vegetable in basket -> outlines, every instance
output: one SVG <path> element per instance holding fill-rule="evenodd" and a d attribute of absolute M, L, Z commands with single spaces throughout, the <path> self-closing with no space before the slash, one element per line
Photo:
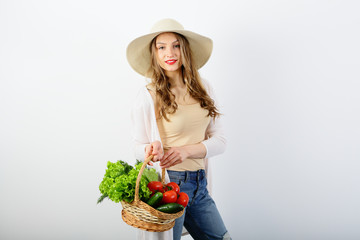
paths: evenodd
<path fill-rule="evenodd" d="M 102 181 L 99 186 L 99 189 L 102 195 L 98 200 L 97 204 L 103 201 L 102 200 L 108 197 L 111 200 L 117 203 L 121 201 L 131 202 L 134 201 L 136 180 L 138 176 L 140 170 L 143 163 L 138 161 L 135 166 L 135 168 L 123 161 L 120 160 L 114 163 L 109 161 L 107 164 L 107 168 Z M 151 192 L 148 188 L 147 184 L 152 181 L 157 181 L 159 177 L 155 170 L 156 169 L 149 169 L 145 168 L 141 178 L 139 189 L 139 198 L 145 201 L 149 199 Z"/>
<path fill-rule="evenodd" d="M 154 193 L 152 197 L 147 201 L 147 204 L 153 207 L 156 207 L 161 202 L 163 198 L 163 194 L 161 192 L 157 192 L 155 193 Z"/>
<path fill-rule="evenodd" d="M 164 186 L 160 181 L 153 181 L 147 184 L 150 191 L 152 192 L 151 197 L 147 202 L 147 204 L 156 209 L 162 212 L 169 213 L 176 213 L 183 210 L 187 206 L 189 199 L 188 195 L 184 192 L 180 192 L 180 187 L 174 182 L 169 183 Z"/>
<path fill-rule="evenodd" d="M 156 209 L 162 212 L 169 213 L 176 213 L 181 211 L 185 208 L 181 205 L 176 203 L 169 203 L 162 205 Z"/>

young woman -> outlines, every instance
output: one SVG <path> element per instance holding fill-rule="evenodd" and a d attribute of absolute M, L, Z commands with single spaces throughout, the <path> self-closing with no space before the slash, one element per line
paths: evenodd
<path fill-rule="evenodd" d="M 176 220 L 174 228 L 167 232 L 160 233 L 140 232 L 140 239 L 180 239 L 184 226 L 194 239 L 231 239 L 214 202 L 207 191 L 208 167 L 207 159 L 224 151 L 226 143 L 220 124 L 220 114 L 215 104 L 212 91 L 207 82 L 199 77 L 198 69 L 204 65 L 210 57 L 212 49 L 212 40 L 208 38 L 184 29 L 181 24 L 171 19 L 164 19 L 155 24 L 150 33 L 134 40 L 129 44 L 127 51 L 127 59 L 134 70 L 151 80 L 149 84 L 140 91 L 135 102 L 132 117 L 134 128 L 135 154 L 137 159 L 143 160 L 150 155 L 154 155 L 152 166 L 160 173 L 162 168 L 166 168 L 166 180 L 178 183 L 182 192 L 186 192 L 189 197 L 189 203 L 183 216 Z"/>

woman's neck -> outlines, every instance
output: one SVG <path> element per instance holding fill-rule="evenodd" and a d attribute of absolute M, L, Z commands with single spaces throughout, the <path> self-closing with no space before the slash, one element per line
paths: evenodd
<path fill-rule="evenodd" d="M 181 71 L 175 71 L 173 72 L 166 72 L 166 76 L 169 78 L 169 82 L 170 82 L 172 88 L 183 87 L 185 87 L 184 80 L 183 82 L 183 77 Z"/>
<path fill-rule="evenodd" d="M 172 93 L 175 97 L 175 101 L 179 104 L 190 104 L 197 103 L 197 100 L 190 96 L 186 85 L 183 78 L 181 70 L 180 71 L 168 72 L 166 72 L 166 76 L 167 76 L 171 85 L 170 89 Z"/>

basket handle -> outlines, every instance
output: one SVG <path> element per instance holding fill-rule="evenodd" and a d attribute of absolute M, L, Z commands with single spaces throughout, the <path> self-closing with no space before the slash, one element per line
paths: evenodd
<path fill-rule="evenodd" d="M 139 172 L 136 182 L 135 190 L 135 194 L 134 201 L 137 202 L 139 201 L 139 187 L 142 175 L 143 172 L 148 163 L 153 159 L 153 155 L 151 155 L 145 159 Z M 165 168 L 162 168 L 162 174 L 161 181 L 164 186 L 165 184 Z"/>

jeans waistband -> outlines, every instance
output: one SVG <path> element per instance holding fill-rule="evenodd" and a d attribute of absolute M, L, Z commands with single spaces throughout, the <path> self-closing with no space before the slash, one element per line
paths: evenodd
<path fill-rule="evenodd" d="M 205 171 L 206 170 L 201 169 L 200 170 L 194 171 L 175 171 L 169 170 L 167 171 L 171 179 L 186 180 L 201 180 L 206 176 Z"/>

